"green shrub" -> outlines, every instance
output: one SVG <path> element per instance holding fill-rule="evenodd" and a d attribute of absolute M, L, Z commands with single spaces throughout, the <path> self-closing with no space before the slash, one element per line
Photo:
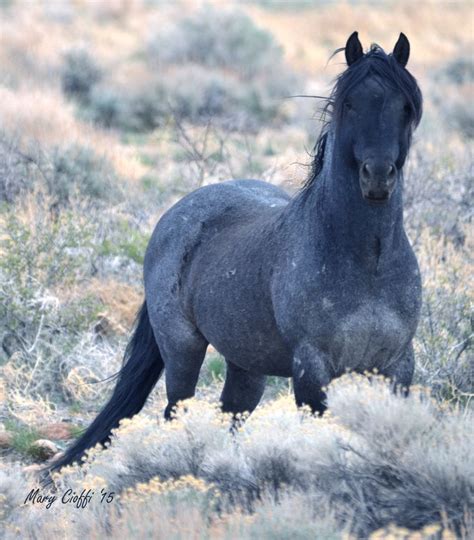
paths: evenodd
<path fill-rule="evenodd" d="M 433 393 L 439 400 L 456 401 L 467 401 L 474 395 L 474 365 L 472 361 L 472 350 L 474 331 L 474 316 L 472 299 L 469 298 L 469 291 L 457 291 L 453 294 L 443 289 L 427 290 L 425 294 L 421 321 L 417 336 L 417 379 L 424 384 L 429 386 L 433 389 Z"/>
<path fill-rule="evenodd" d="M 169 112 L 166 102 L 165 90 L 159 85 L 152 85 L 150 88 L 146 87 L 141 89 L 130 95 L 124 112 L 125 116 L 123 123 L 124 128 L 135 132 L 150 131 L 158 127 L 163 124 Z"/>
<path fill-rule="evenodd" d="M 474 333 L 474 305 L 472 293 L 470 289 L 470 268 L 462 262 L 467 258 L 468 249 L 455 248 L 443 238 L 436 241 L 425 235 L 419 255 L 424 280 L 423 301 L 421 317 L 415 340 L 416 362 L 416 381 L 431 388 L 436 398 L 446 401 L 468 402 L 474 394 L 474 365 L 472 361 L 472 349 Z"/>
<path fill-rule="evenodd" d="M 24 150 L 19 142 L 3 134 L 0 138 L 0 202 L 12 203 L 33 191 L 43 192 L 52 198 L 51 204 L 55 206 L 68 206 L 74 197 L 79 196 L 91 202 L 105 201 L 112 202 L 117 202 L 121 198 L 120 181 L 111 164 L 103 157 L 97 155 L 91 148 L 79 145 L 72 145 L 43 150 L 37 146 L 31 145 Z"/>
<path fill-rule="evenodd" d="M 468 56 L 456 58 L 447 63 L 441 71 L 441 74 L 448 78 L 452 83 L 460 85 L 473 82 L 474 80 L 474 63 L 472 57 Z"/>
<path fill-rule="evenodd" d="M 65 291 L 81 282 L 91 271 L 90 262 L 93 249 L 91 224 L 84 217 L 70 209 L 51 214 L 49 201 L 41 197 L 35 201 L 30 197 L 24 204 L 5 207 L 1 213 L 0 242 L 0 334 L 1 352 L 3 363 L 13 359 L 12 367 L 19 369 L 18 374 L 32 393 L 37 386 L 46 392 L 60 390 L 60 385 L 55 386 L 55 381 L 62 376 L 59 367 L 67 353 L 91 326 L 96 318 L 100 305 L 97 299 L 84 294 L 61 298 Z M 42 372 L 49 365 L 50 372 L 47 377 Z M 33 385 L 30 376 L 36 378 Z"/>
<path fill-rule="evenodd" d="M 149 239 L 149 234 L 142 233 L 136 226 L 132 226 L 128 220 L 119 220 L 115 222 L 113 227 L 104 239 L 99 249 L 98 254 L 102 256 L 122 256 L 128 258 L 141 265 L 143 264 L 145 252 Z"/>
<path fill-rule="evenodd" d="M 435 237 L 446 236 L 458 246 L 464 245 L 466 239 L 466 228 L 471 218 L 471 203 L 473 195 L 472 168 L 468 147 L 458 147 L 454 152 L 452 148 L 445 148 L 435 145 L 436 151 L 433 151 L 433 144 L 425 145 L 417 144 L 413 150 L 405 171 L 404 194 L 404 205 L 406 225 L 411 239 L 417 248 L 419 241 L 420 235 L 427 227 Z"/>
<path fill-rule="evenodd" d="M 161 125 L 169 112 L 164 103 L 164 89 L 156 84 L 151 87 L 142 88 L 133 93 L 125 89 L 108 87 L 104 85 L 97 86 L 91 93 L 83 114 L 87 118 L 100 125 L 107 128 L 115 128 L 133 132 L 143 132 L 150 131 Z"/>
<path fill-rule="evenodd" d="M 460 96 L 457 100 L 453 101 L 449 109 L 448 120 L 454 128 L 458 130 L 461 134 L 470 139 L 474 139 L 474 106 L 471 100 L 466 101 L 464 96 Z"/>
<path fill-rule="evenodd" d="M 151 60 L 163 64 L 196 63 L 207 67 L 229 69 L 240 74 L 245 80 L 282 68 L 282 50 L 269 32 L 256 26 L 253 20 L 243 12 L 234 10 L 221 10 L 208 6 L 187 17 L 182 18 L 175 26 L 167 31 L 161 33 L 150 43 L 149 52 Z"/>
<path fill-rule="evenodd" d="M 37 451 L 33 445 L 33 443 L 41 437 L 37 430 L 29 426 L 12 421 L 7 420 L 5 423 L 5 428 L 12 436 L 11 447 L 17 452 L 25 456 L 36 457 Z"/>
<path fill-rule="evenodd" d="M 85 117 L 106 128 L 117 127 L 121 127 L 124 115 L 124 104 L 122 96 L 112 89 L 99 86 L 92 91 L 84 113 Z"/>
<path fill-rule="evenodd" d="M 430 96 L 434 103 L 436 112 L 443 124 L 441 131 L 446 136 L 444 127 L 460 133 L 462 137 L 474 138 L 474 107 L 472 103 L 472 84 L 474 80 L 474 60 L 468 56 L 460 56 L 452 60 L 433 72 L 430 90 Z"/>
<path fill-rule="evenodd" d="M 58 204 L 63 205 L 68 204 L 72 196 L 78 195 L 91 201 L 100 200 L 116 201 L 119 197 L 120 192 L 117 177 L 113 169 L 106 159 L 102 157 L 98 157 L 92 149 L 86 147 L 73 145 L 65 148 L 56 148 L 51 157 L 51 169 L 46 178 L 48 191 L 56 200 Z"/>
<path fill-rule="evenodd" d="M 64 61 L 61 75 L 62 89 L 66 95 L 81 100 L 86 100 L 92 89 L 102 78 L 102 72 L 88 51 L 83 49 L 71 49 L 64 56 Z"/>
<path fill-rule="evenodd" d="M 260 28 L 243 12 L 232 10 L 222 10 L 206 7 L 181 20 L 167 32 L 162 32 L 150 43 L 148 54 L 150 63 L 162 71 L 161 82 L 157 83 L 162 86 L 175 115 L 196 122 L 211 117 L 222 117 L 233 127 L 240 129 L 254 129 L 277 117 L 282 97 L 288 95 L 295 81 L 294 76 L 284 64 L 282 50 L 269 32 Z"/>
<path fill-rule="evenodd" d="M 132 89 L 111 84 L 104 80 L 87 94 L 87 99 L 83 100 L 81 113 L 100 125 L 130 131 L 149 131 L 165 124 L 170 117 L 197 123 L 205 122 L 210 118 L 219 119 L 233 129 L 253 130 L 279 117 L 282 98 L 290 93 L 295 83 L 295 76 L 284 63 L 282 50 L 270 33 L 256 26 L 250 18 L 242 12 L 233 10 L 219 10 L 207 7 L 179 20 L 175 25 L 159 33 L 149 44 L 146 56 L 151 74 L 144 82 Z"/>
<path fill-rule="evenodd" d="M 0 132 L 0 203 L 3 202 L 11 203 L 22 194 L 31 189 L 33 182 L 32 176 L 34 176 L 32 169 L 31 163 L 19 150 L 17 141 Z"/>

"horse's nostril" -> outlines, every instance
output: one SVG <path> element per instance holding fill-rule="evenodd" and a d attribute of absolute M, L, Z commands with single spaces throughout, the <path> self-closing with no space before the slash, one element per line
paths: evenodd
<path fill-rule="evenodd" d="M 388 169 L 387 173 L 389 177 L 395 176 L 394 175 L 396 171 L 395 168 L 393 164 L 390 164 L 388 168 Z"/>
<path fill-rule="evenodd" d="M 364 163 L 362 169 L 363 173 L 366 175 L 370 175 L 370 168 L 368 164 L 366 163 Z"/>

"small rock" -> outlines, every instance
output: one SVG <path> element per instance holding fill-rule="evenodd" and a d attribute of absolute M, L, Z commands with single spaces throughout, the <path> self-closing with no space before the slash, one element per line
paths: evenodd
<path fill-rule="evenodd" d="M 46 424 L 39 427 L 38 431 L 42 437 L 52 440 L 67 440 L 73 438 L 73 426 L 65 422 L 55 422 L 57 423 Z"/>
<path fill-rule="evenodd" d="M 34 474 L 40 472 L 42 468 L 42 466 L 38 464 L 33 464 L 28 466 L 27 466 L 22 469 L 25 474 Z"/>
<path fill-rule="evenodd" d="M 5 432 L 0 432 L 0 448 L 7 448 L 11 446 L 12 440 L 13 438 L 11 433 Z"/>
<path fill-rule="evenodd" d="M 38 459 L 47 460 L 54 456 L 58 453 L 58 449 L 55 444 L 51 441 L 47 439 L 37 439 L 32 445 L 32 450 L 33 448 Z"/>

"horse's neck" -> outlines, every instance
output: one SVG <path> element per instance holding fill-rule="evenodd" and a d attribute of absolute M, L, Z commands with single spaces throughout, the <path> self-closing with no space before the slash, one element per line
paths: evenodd
<path fill-rule="evenodd" d="M 313 246 L 320 253 L 325 253 L 338 262 L 346 260 L 354 260 L 363 265 L 371 272 L 376 271 L 382 262 L 389 263 L 391 258 L 397 257 L 405 239 L 403 224 L 402 188 L 401 180 L 390 201 L 383 207 L 370 207 L 362 198 L 358 181 L 358 172 L 344 165 L 344 161 L 337 153 L 334 143 L 334 136 L 330 133 L 328 137 L 323 168 L 320 174 L 305 196 L 301 198 L 299 211 L 302 224 L 301 233 L 310 250 Z"/>

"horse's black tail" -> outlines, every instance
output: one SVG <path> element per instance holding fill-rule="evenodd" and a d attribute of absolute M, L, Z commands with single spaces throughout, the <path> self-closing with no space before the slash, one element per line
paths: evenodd
<path fill-rule="evenodd" d="M 76 442 L 66 451 L 65 455 L 51 465 L 51 470 L 56 470 L 80 460 L 86 450 L 99 443 L 103 445 L 110 439 L 111 430 L 117 427 L 121 419 L 131 417 L 139 412 L 143 407 L 148 396 L 158 380 L 163 370 L 164 366 L 150 323 L 146 302 L 144 302 L 138 314 L 135 331 L 126 349 L 124 363 L 118 375 L 118 379 L 111 398 L 93 422 Z"/>

